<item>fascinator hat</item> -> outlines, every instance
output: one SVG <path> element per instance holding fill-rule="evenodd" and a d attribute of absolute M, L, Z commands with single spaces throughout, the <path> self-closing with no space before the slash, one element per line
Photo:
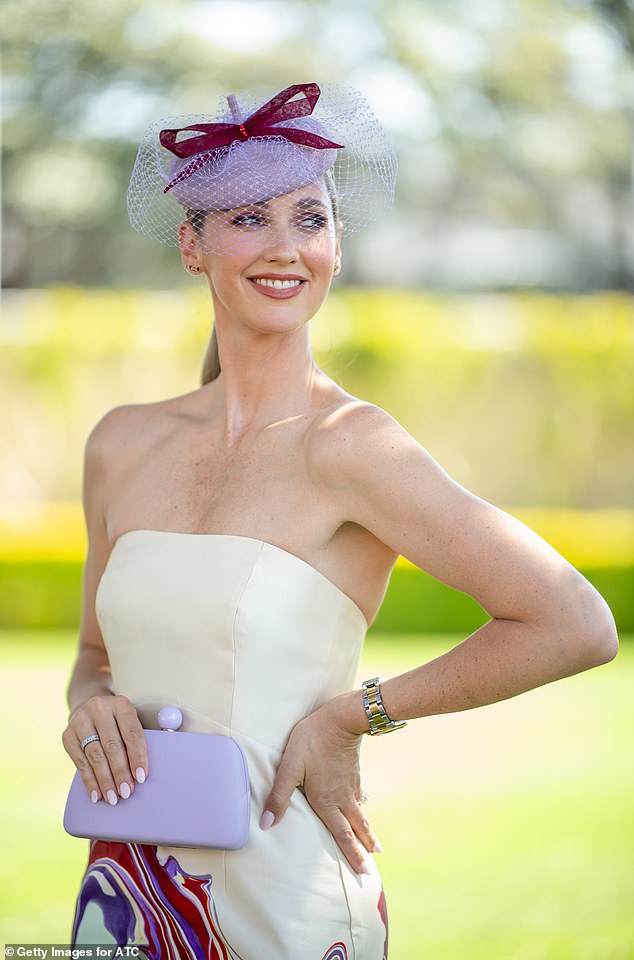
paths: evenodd
<path fill-rule="evenodd" d="M 178 227 L 185 218 L 205 225 L 204 231 L 198 230 L 205 252 L 230 252 L 250 242 L 254 233 L 274 230 L 284 204 L 276 203 L 276 219 L 269 215 L 270 200 L 288 198 L 288 213 L 282 219 L 304 233 L 331 231 L 343 236 L 358 231 L 385 215 L 392 207 L 397 160 L 386 135 L 362 94 L 350 87 L 309 83 L 291 86 L 267 100 L 243 92 L 222 97 L 216 115 L 167 117 L 149 126 L 140 145 L 128 191 L 128 209 L 132 227 L 160 242 L 177 247 Z M 313 185 L 327 192 L 332 211 L 318 219 L 318 204 L 304 188 Z"/>

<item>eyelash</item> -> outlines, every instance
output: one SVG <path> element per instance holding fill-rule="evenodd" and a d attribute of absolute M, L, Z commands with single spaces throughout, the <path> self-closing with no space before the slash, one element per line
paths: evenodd
<path fill-rule="evenodd" d="M 231 220 L 231 224 L 239 229 L 252 229 L 257 227 L 266 225 L 266 217 L 258 212 L 240 214 L 236 216 Z M 324 228 L 327 224 L 327 218 L 320 214 L 312 214 L 311 216 L 299 217 L 293 221 L 294 225 L 307 232 L 315 232 Z"/>
<path fill-rule="evenodd" d="M 327 224 L 327 218 L 320 214 L 315 214 L 301 218 L 298 218 L 297 224 L 301 229 L 312 230 L 319 230 L 324 228 Z"/>
<path fill-rule="evenodd" d="M 247 213 L 235 216 L 231 221 L 231 224 L 239 228 L 250 228 L 255 226 L 264 225 L 264 218 L 261 214 L 255 213 Z"/>

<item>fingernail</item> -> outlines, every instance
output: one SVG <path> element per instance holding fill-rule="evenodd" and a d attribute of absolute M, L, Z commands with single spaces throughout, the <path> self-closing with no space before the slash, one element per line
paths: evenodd
<path fill-rule="evenodd" d="M 119 788 L 119 792 L 122 798 L 126 799 L 130 797 L 131 791 L 130 787 L 127 782 L 122 782 Z"/>
<path fill-rule="evenodd" d="M 98 793 L 96 790 L 92 790 L 90 796 L 91 802 L 95 804 L 98 800 Z"/>
<path fill-rule="evenodd" d="M 366 875 L 371 875 L 371 871 L 369 866 L 367 862 L 365 861 L 364 860 L 359 869 L 359 872 Z"/>
<path fill-rule="evenodd" d="M 116 805 L 118 800 L 117 796 L 114 790 L 111 789 L 107 791 L 107 797 L 108 803 L 112 805 Z"/>
<path fill-rule="evenodd" d="M 140 767 L 135 770 L 135 777 L 138 783 L 144 783 L 146 777 L 144 769 Z"/>
<path fill-rule="evenodd" d="M 270 810 L 265 810 L 262 815 L 260 822 L 260 827 L 262 830 L 266 830 L 270 828 L 273 824 L 275 819 L 274 815 Z"/>
<path fill-rule="evenodd" d="M 384 851 L 383 850 L 382 846 L 378 840 L 376 840 L 374 844 L 373 851 L 371 851 L 377 853 L 381 853 Z"/>

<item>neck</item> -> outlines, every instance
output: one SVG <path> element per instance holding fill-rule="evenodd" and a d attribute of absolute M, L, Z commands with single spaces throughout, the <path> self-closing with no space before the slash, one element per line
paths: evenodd
<path fill-rule="evenodd" d="M 216 315 L 216 326 L 221 370 L 214 398 L 214 414 L 220 416 L 226 441 L 229 446 L 236 446 L 245 436 L 259 431 L 273 423 L 306 413 L 309 408 L 314 380 L 317 371 L 310 347 L 307 326 L 288 333 L 259 333 L 223 323 L 221 317 Z"/>

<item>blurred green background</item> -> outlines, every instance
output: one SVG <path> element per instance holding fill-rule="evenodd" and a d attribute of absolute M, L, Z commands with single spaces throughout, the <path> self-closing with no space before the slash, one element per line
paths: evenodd
<path fill-rule="evenodd" d="M 611 603 L 620 631 L 634 631 L 634 459 L 631 438 L 634 419 L 634 324 L 631 296 L 617 291 L 578 295 L 526 291 L 491 294 L 432 294 L 414 290 L 340 287 L 332 293 L 312 327 L 317 360 L 349 391 L 384 406 L 419 439 L 455 478 L 482 497 L 505 506 L 536 529 L 594 582 Z M 209 322 L 208 294 L 202 286 L 156 292 L 65 287 L 39 291 L 5 290 L 0 355 L 0 401 L 7 415 L 0 443 L 3 477 L 0 492 L 0 625 L 34 627 L 76 625 L 84 538 L 79 499 L 84 439 L 93 424 L 109 406 L 184 392 L 196 383 Z M 372 631 L 469 631 L 484 622 L 484 614 L 470 598 L 442 586 L 402 561 Z"/>
<path fill-rule="evenodd" d="M 292 0 L 93 0 L 5 0 L 0 6 L 2 93 L 2 313 L 0 322 L 0 638 L 6 715 L 0 804 L 6 837 L 0 868 L 0 927 L 7 941 L 65 941 L 86 846 L 65 836 L 59 822 L 71 770 L 58 738 L 65 723 L 64 689 L 76 642 L 84 535 L 79 502 L 83 444 L 92 425 L 113 405 L 157 399 L 193 388 L 212 319 L 205 287 L 185 277 L 175 251 L 150 243 L 127 226 L 125 191 L 140 135 L 159 116 L 214 111 L 219 94 L 256 85 L 269 95 L 289 83 L 317 79 L 360 86 L 395 142 L 400 170 L 395 209 L 386 221 L 345 244 L 343 276 L 312 326 L 318 363 L 348 390 L 388 409 L 463 485 L 524 519 L 585 573 L 610 601 L 624 642 L 616 663 L 491 708 L 413 723 L 403 735 L 364 747 L 364 781 L 373 799 L 369 813 L 386 850 L 381 861 L 391 919 L 390 960 L 623 960 L 634 956 L 631 763 L 634 608 L 634 209 L 632 179 L 634 4 L 629 0 Z M 400 561 L 363 655 L 362 674 L 398 673 L 438 654 L 484 622 L 476 603 Z"/>
<path fill-rule="evenodd" d="M 378 858 L 389 908 L 391 960 L 629 960 L 633 957 L 632 882 L 634 835 L 631 692 L 634 681 L 634 645 L 625 645 L 616 663 L 486 708 L 412 723 L 396 737 L 368 738 L 362 751 L 363 783 L 370 795 L 366 810 L 385 851 Z M 19 737 L 5 738 L 0 786 L 4 827 L 0 880 L 4 941 L 64 942 L 68 936 L 77 887 L 87 859 L 87 842 L 65 836 L 60 818 L 72 770 L 58 740 L 66 715 L 61 694 L 76 640 L 71 631 L 38 634 L 0 633 L 3 655 L 3 709 L 19 723 Z M 399 673 L 443 652 L 461 638 L 453 634 L 441 637 L 382 634 L 367 641 L 359 677 Z"/>

